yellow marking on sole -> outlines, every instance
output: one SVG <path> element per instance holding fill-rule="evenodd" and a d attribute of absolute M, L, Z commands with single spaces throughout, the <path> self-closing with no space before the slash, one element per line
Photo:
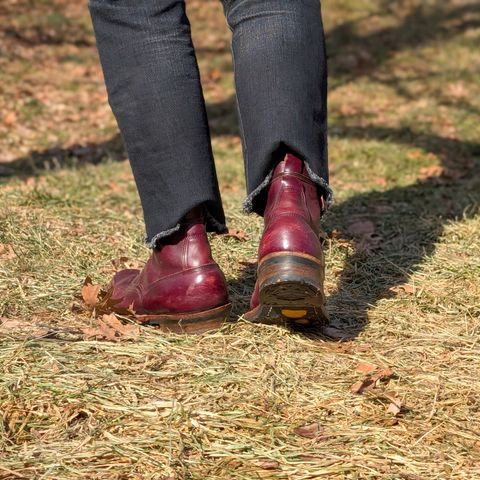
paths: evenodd
<path fill-rule="evenodd" d="M 281 311 L 282 315 L 286 316 L 286 317 L 294 319 L 298 319 L 302 318 L 307 315 L 307 310 L 294 310 L 282 309 Z"/>

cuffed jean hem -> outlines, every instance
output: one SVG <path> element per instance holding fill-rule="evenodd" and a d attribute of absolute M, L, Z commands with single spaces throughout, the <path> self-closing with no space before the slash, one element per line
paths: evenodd
<path fill-rule="evenodd" d="M 254 189 L 245 199 L 242 206 L 245 213 L 257 213 L 262 216 L 264 208 L 265 207 L 259 208 L 255 206 L 255 199 L 259 194 L 263 193 L 270 183 L 275 169 L 273 168 L 267 175 L 261 184 Z M 321 193 L 320 194 L 323 199 L 323 206 L 322 213 L 324 213 L 334 204 L 334 196 L 333 191 L 327 181 L 314 173 L 308 163 L 305 163 L 306 168 L 310 178 L 317 184 Z"/>
<path fill-rule="evenodd" d="M 150 237 L 146 234 L 144 240 L 147 247 L 152 249 L 157 247 L 160 240 L 164 239 L 170 236 L 179 231 L 182 225 L 182 222 L 178 222 L 174 227 L 160 232 Z M 206 228 L 207 232 L 212 232 L 220 234 L 229 232 L 226 225 L 220 222 L 210 213 L 205 206 L 205 210 Z"/>

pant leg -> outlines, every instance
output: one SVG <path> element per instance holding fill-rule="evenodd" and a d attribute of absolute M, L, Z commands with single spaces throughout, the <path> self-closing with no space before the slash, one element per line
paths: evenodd
<path fill-rule="evenodd" d="M 144 212 L 147 244 L 153 247 L 157 240 L 170 234 L 179 228 L 179 220 L 194 206 L 206 204 L 209 231 L 221 231 L 225 230 L 225 221 L 213 159 L 205 106 L 196 57 L 192 43 L 190 25 L 186 15 L 184 0 L 90 0 L 89 4 L 110 103 L 125 142 Z"/>
<path fill-rule="evenodd" d="M 243 146 L 248 196 L 244 204 L 245 210 L 263 214 L 266 197 L 266 189 L 275 166 L 288 151 L 305 161 L 311 177 L 318 185 L 319 192 L 328 206 L 332 200 L 332 192 L 328 185 L 327 132 L 327 72 L 324 34 L 319 0 L 222 0 L 228 25 L 232 31 L 232 51 L 234 62 L 236 90 Z"/>

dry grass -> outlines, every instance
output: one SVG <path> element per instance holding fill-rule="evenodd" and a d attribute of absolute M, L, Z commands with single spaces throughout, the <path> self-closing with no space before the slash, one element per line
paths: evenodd
<path fill-rule="evenodd" d="M 0 218 L 0 479 L 311 479 L 480 479 L 480 283 L 480 179 L 479 174 L 480 102 L 479 68 L 480 10 L 475 1 L 344 1 L 323 3 L 330 51 L 332 181 L 338 201 L 325 220 L 328 305 L 339 340 L 329 340 L 319 332 L 290 332 L 280 328 L 250 325 L 242 320 L 254 282 L 254 258 L 262 220 L 238 213 L 243 193 L 241 154 L 234 108 L 228 32 L 217 1 L 189 1 L 212 127 L 213 141 L 229 224 L 248 232 L 248 243 L 218 236 L 212 238 L 213 252 L 227 275 L 235 307 L 232 322 L 221 331 L 194 337 L 167 335 L 145 328 L 137 339 L 115 342 L 85 341 L 80 329 L 97 321 L 79 307 L 78 292 L 86 274 L 103 284 L 119 266 L 118 258 L 145 259 L 141 213 L 131 174 L 123 154 L 105 96 L 85 9 L 62 0 L 8 1 L 0 7 L 0 38 L 9 48 L 0 52 L 1 117 Z M 369 364 L 392 372 L 358 395 L 350 388 L 368 377 Z M 352 238 L 352 224 L 373 224 L 374 235 Z M 67 16 L 72 36 L 68 36 L 61 16 Z M 53 6 L 58 16 L 44 16 Z"/>

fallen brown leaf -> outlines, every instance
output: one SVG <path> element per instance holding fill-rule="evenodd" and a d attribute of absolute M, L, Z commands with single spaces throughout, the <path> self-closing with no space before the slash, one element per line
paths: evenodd
<path fill-rule="evenodd" d="M 8 126 L 11 126 L 15 124 L 16 122 L 16 113 L 13 111 L 8 111 L 10 112 L 6 112 L 3 117 L 3 123 Z"/>
<path fill-rule="evenodd" d="M 369 374 L 376 370 L 378 367 L 375 365 L 363 362 L 361 362 L 357 365 L 356 370 L 356 372 L 361 373 Z"/>
<path fill-rule="evenodd" d="M 389 405 L 387 408 L 387 412 L 392 414 L 395 416 L 396 416 L 401 412 L 402 404 L 401 400 L 396 398 L 395 398 Z"/>
<path fill-rule="evenodd" d="M 237 229 L 229 229 L 225 236 L 234 238 L 237 240 L 242 241 L 246 241 L 248 238 L 247 234 L 243 230 Z"/>
<path fill-rule="evenodd" d="M 416 290 L 414 286 L 408 284 L 405 284 L 396 286 L 390 288 L 389 291 L 395 293 L 402 293 L 404 292 L 410 294 L 415 294 Z"/>
<path fill-rule="evenodd" d="M 456 82 L 458 83 L 453 83 L 449 84 L 447 88 L 447 95 L 454 99 L 461 99 L 465 98 L 469 96 L 469 92 L 464 83 L 462 82 Z"/>
<path fill-rule="evenodd" d="M 387 180 L 383 177 L 377 177 L 373 179 L 373 183 L 379 186 L 386 186 L 388 184 Z"/>
<path fill-rule="evenodd" d="M 81 329 L 85 339 L 92 339 L 112 341 L 117 342 L 123 340 L 135 339 L 140 333 L 140 328 L 138 325 L 130 324 L 122 324 L 113 313 L 109 315 L 105 315 L 100 319 L 98 319 L 98 325 L 94 327 L 87 327 Z"/>
<path fill-rule="evenodd" d="M 364 391 L 369 389 L 372 388 L 372 387 L 374 383 L 372 379 L 368 377 L 365 379 L 357 382 L 353 384 L 350 388 L 350 390 L 352 393 L 361 395 Z"/>
<path fill-rule="evenodd" d="M 266 470 L 274 470 L 279 468 L 280 464 L 278 461 L 270 459 L 262 459 L 255 461 L 255 466 L 261 469 Z"/>
<path fill-rule="evenodd" d="M 130 259 L 125 256 L 124 256 L 114 259 L 111 260 L 112 265 L 114 266 L 115 270 L 128 269 L 139 269 L 141 265 L 140 261 Z"/>
<path fill-rule="evenodd" d="M 422 167 L 419 171 L 419 178 L 424 179 L 430 177 L 438 176 L 442 175 L 442 174 L 444 170 L 443 166 L 439 165 L 430 165 L 432 166 Z"/>
<path fill-rule="evenodd" d="M 222 73 L 220 69 L 217 68 L 211 69 L 208 74 L 209 81 L 210 80 L 214 82 L 218 82 L 222 77 Z"/>
<path fill-rule="evenodd" d="M 407 157 L 414 160 L 417 160 L 425 158 L 425 153 L 421 150 L 412 150 L 407 153 Z"/>
<path fill-rule="evenodd" d="M 99 294 L 101 289 L 101 285 L 93 285 L 91 277 L 86 277 L 81 291 L 82 297 L 86 305 L 90 307 L 95 307 L 99 302 Z"/>
<path fill-rule="evenodd" d="M 373 234 L 375 231 L 375 224 L 371 221 L 360 221 L 350 224 L 348 228 L 348 232 L 355 237 L 360 237 Z"/>
<path fill-rule="evenodd" d="M 17 256 L 16 255 L 14 250 L 12 246 L 7 244 L 0 244 L 0 260 L 8 260 L 12 259 Z"/>
<path fill-rule="evenodd" d="M 47 336 L 50 332 L 50 329 L 47 327 L 39 325 L 34 322 L 30 321 L 31 319 L 22 321 L 14 319 L 9 319 L 5 317 L 0 317 L 0 333 L 6 333 L 15 335 L 20 334 L 23 336 L 27 334 L 29 338 L 39 338 Z"/>
<path fill-rule="evenodd" d="M 116 182 L 115 181 L 111 181 L 110 183 L 109 181 L 109 187 L 112 192 L 117 193 L 122 193 L 123 191 L 122 187 Z"/>
<path fill-rule="evenodd" d="M 298 427 L 294 429 L 294 433 L 299 436 L 306 438 L 316 438 L 322 435 L 325 429 L 317 422 L 314 423 Z"/>
<path fill-rule="evenodd" d="M 352 393 L 361 395 L 365 391 L 370 390 L 378 386 L 379 383 L 383 380 L 389 380 L 394 374 L 392 370 L 387 367 L 376 369 L 371 375 L 367 375 L 363 380 L 357 382 L 349 388 Z"/>
<path fill-rule="evenodd" d="M 357 250 L 362 251 L 366 251 L 368 252 L 377 248 L 383 239 L 383 237 L 376 232 L 376 228 L 375 224 L 371 221 L 367 220 L 368 221 L 360 221 L 352 223 L 348 228 L 348 232 L 355 238 L 356 242 Z"/>
<path fill-rule="evenodd" d="M 6 331 L 18 329 L 19 327 L 23 326 L 22 322 L 21 322 L 17 320 L 9 319 L 5 317 L 0 317 L 0 330 Z"/>

